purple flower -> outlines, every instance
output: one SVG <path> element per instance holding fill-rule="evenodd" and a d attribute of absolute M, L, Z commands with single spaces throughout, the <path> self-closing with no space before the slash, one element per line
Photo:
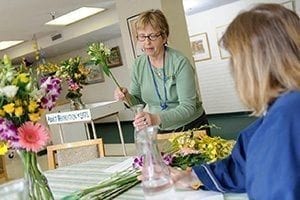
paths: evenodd
<path fill-rule="evenodd" d="M 19 137 L 17 133 L 17 127 L 10 121 L 6 119 L 2 118 L 0 118 L 0 140 L 3 140 L 8 141 L 11 147 L 16 148 L 20 147 L 19 146 L 18 141 L 19 141 Z"/>
<path fill-rule="evenodd" d="M 166 165 L 170 165 L 172 163 L 173 157 L 172 155 L 168 154 L 166 154 L 162 153 L 162 157 L 164 162 Z"/>
<path fill-rule="evenodd" d="M 40 89 L 42 90 L 45 95 L 41 100 L 41 106 L 42 108 L 51 110 L 54 107 L 55 103 L 59 96 L 61 92 L 61 81 L 59 78 L 50 76 L 41 80 L 41 84 Z"/>
<path fill-rule="evenodd" d="M 133 164 L 133 168 L 136 169 L 141 169 L 143 167 L 144 157 L 145 156 L 138 156 L 134 158 Z"/>

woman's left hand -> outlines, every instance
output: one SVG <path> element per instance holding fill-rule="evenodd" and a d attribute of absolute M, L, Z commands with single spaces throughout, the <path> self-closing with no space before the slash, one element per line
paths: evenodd
<path fill-rule="evenodd" d="M 159 115 L 151 114 L 147 112 L 141 112 L 137 114 L 136 113 L 133 124 L 136 129 L 137 127 L 137 130 L 140 130 L 148 126 L 159 125 L 160 123 L 160 119 Z"/>
<path fill-rule="evenodd" d="M 170 171 L 171 177 L 177 189 L 191 189 L 195 190 L 199 189 L 200 186 L 203 185 L 199 179 L 196 175 L 192 170 L 192 168 L 188 168 L 185 170 L 180 170 L 170 167 Z"/>

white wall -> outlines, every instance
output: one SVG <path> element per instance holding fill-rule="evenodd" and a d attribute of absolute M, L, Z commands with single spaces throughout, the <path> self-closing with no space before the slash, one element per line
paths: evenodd
<path fill-rule="evenodd" d="M 200 86 L 201 94 L 205 109 L 208 114 L 217 113 L 227 113 L 232 112 L 247 111 L 247 109 L 243 106 L 238 97 L 235 90 L 234 84 L 229 71 L 229 59 L 221 59 L 220 52 L 217 41 L 217 36 L 216 29 L 219 27 L 228 25 L 241 10 L 246 9 L 256 3 L 264 2 L 268 3 L 272 2 L 277 3 L 282 3 L 287 1 L 277 0 L 262 1 L 258 0 L 242 0 L 219 7 L 192 15 L 186 17 L 189 34 L 191 36 L 201 33 L 207 33 L 208 37 L 208 41 L 211 53 L 211 59 L 200 61 L 195 63 L 197 72 L 199 78 L 198 81 Z M 296 0 L 296 3 L 298 14 L 300 9 L 299 6 L 300 0 Z"/>

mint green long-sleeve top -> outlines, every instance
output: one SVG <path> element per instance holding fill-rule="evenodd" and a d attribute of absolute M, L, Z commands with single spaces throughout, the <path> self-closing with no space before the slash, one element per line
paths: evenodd
<path fill-rule="evenodd" d="M 149 108 L 150 113 L 159 115 L 161 120 L 160 129 L 165 130 L 173 130 L 181 127 L 193 121 L 203 114 L 203 110 L 202 103 L 199 98 L 197 91 L 196 92 L 195 74 L 194 70 L 188 59 L 179 52 L 171 48 L 167 47 L 166 50 L 164 67 L 165 73 L 167 79 L 165 84 L 166 90 L 168 108 L 162 111 L 160 106 L 161 102 L 157 94 L 154 83 L 152 73 L 150 67 L 152 67 L 154 73 L 154 77 L 157 83 L 159 93 L 163 101 L 165 100 L 164 84 L 163 77 L 163 68 L 156 68 L 150 66 L 146 55 L 144 54 L 136 59 L 133 65 L 131 77 L 131 83 L 129 92 L 131 95 L 131 100 L 133 104 L 147 104 Z"/>

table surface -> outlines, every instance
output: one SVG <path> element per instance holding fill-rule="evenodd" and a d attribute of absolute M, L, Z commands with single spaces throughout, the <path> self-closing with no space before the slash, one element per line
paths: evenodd
<path fill-rule="evenodd" d="M 47 178 L 55 199 L 60 199 L 63 197 L 83 188 L 97 184 L 98 182 L 107 178 L 112 174 L 104 170 L 112 166 L 120 163 L 129 158 L 127 157 L 103 157 L 105 158 L 100 158 L 83 163 L 77 164 L 70 166 L 58 168 L 54 170 L 50 170 L 45 172 Z M 213 193 L 200 190 L 201 191 L 191 191 L 193 195 L 188 195 L 192 198 L 179 198 L 182 199 L 198 199 L 203 195 L 212 194 L 212 198 L 204 198 L 207 200 L 220 200 L 224 199 L 237 200 L 246 200 L 248 199 L 246 194 L 235 194 L 231 193 L 225 194 L 217 193 Z M 139 184 L 116 198 L 120 200 L 125 200 L 144 199 L 143 192 L 140 184 Z M 178 194 L 180 197 L 180 192 Z"/>

